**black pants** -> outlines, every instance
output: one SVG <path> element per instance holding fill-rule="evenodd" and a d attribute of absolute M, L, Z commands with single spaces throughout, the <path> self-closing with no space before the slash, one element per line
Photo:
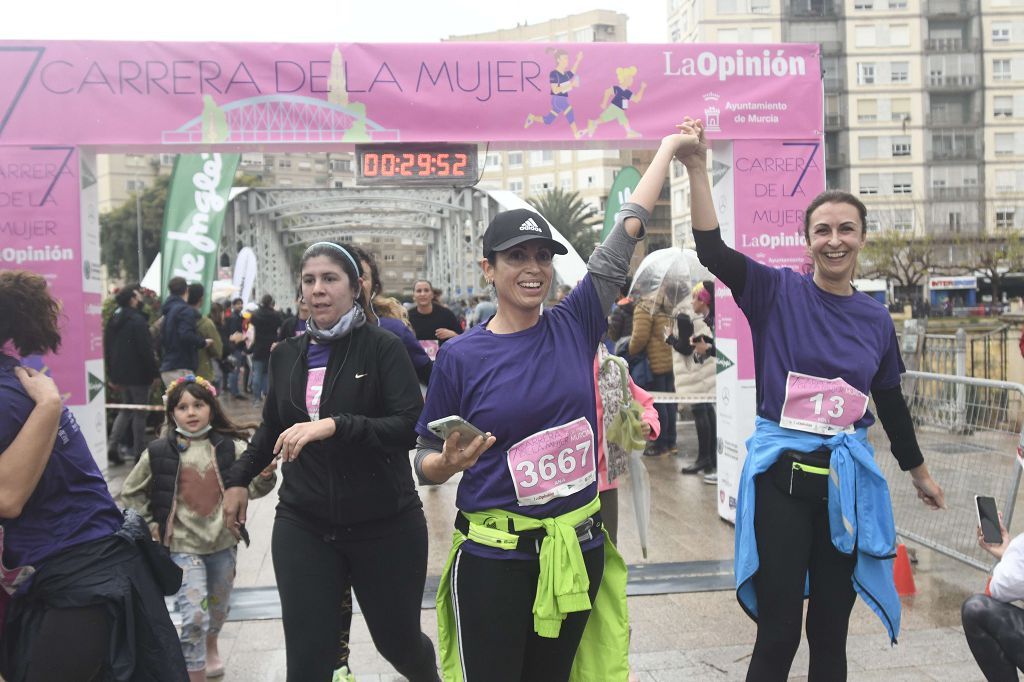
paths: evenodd
<path fill-rule="evenodd" d="M 713 469 L 717 468 L 716 448 L 717 444 L 716 435 L 716 416 L 714 403 L 697 403 L 691 407 L 694 419 L 698 443 L 698 454 L 696 462 L 707 465 Z"/>
<path fill-rule="evenodd" d="M 318 533 L 306 525 L 279 515 L 275 521 L 272 542 L 273 560 L 281 602 L 286 649 L 287 679 L 291 682 L 326 682 L 331 679 L 338 657 L 344 589 L 351 585 L 359 602 L 375 647 L 398 672 L 413 682 L 434 682 L 438 680 L 433 644 L 420 628 L 420 612 L 426 573 L 427 539 L 425 520 L 421 526 L 368 539 L 354 540 Z"/>
<path fill-rule="evenodd" d="M 601 518 L 602 524 L 607 531 L 612 543 L 617 546 L 618 502 L 618 488 L 612 488 L 601 492 L 600 491 L 599 496 L 601 508 Z"/>
<path fill-rule="evenodd" d="M 51 608 L 46 611 L 30 650 L 28 672 L 25 682 L 90 682 L 101 679 L 101 674 L 109 658 L 110 618 L 107 606 L 100 604 L 92 606 L 75 608 Z"/>
<path fill-rule="evenodd" d="M 805 579 L 809 577 L 810 594 L 808 602 L 806 629 L 810 653 L 809 682 L 846 680 L 846 641 L 850 615 L 856 596 L 851 580 L 855 559 L 835 549 L 831 541 L 826 503 L 796 499 L 779 488 L 770 470 L 756 479 L 755 532 L 760 566 L 753 580 L 758 603 L 758 627 L 756 641 L 746 680 L 759 682 L 786 680 L 795 654 L 800 643 Z"/>
<path fill-rule="evenodd" d="M 961 610 L 963 627 L 971 651 L 982 672 L 989 682 L 1018 681 L 1017 669 L 1024 670 L 1024 610 L 1012 604 L 1001 602 L 985 595 L 973 595 L 964 602 Z"/>
<path fill-rule="evenodd" d="M 590 611 L 573 612 L 563 620 L 558 638 L 541 638 L 534 630 L 532 608 L 536 593 L 540 564 L 535 560 L 504 560 L 476 557 L 460 549 L 453 563 L 451 584 L 465 682 L 567 682 Z M 604 566 L 604 547 L 599 547 L 582 553 L 590 581 L 589 595 L 592 604 L 600 585 Z"/>

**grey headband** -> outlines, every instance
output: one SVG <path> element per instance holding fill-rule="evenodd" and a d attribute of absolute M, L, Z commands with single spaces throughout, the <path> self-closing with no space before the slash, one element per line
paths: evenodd
<path fill-rule="evenodd" d="M 355 270 L 357 277 L 361 276 L 361 269 L 351 254 L 344 248 L 336 243 L 321 241 L 313 244 L 308 247 L 303 255 L 310 253 L 308 252 L 318 246 L 329 246 L 343 253 L 353 266 Z"/>

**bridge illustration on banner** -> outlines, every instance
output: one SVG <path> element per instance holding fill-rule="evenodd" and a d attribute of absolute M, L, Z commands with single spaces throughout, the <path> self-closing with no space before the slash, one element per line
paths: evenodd
<path fill-rule="evenodd" d="M 400 130 L 389 129 L 367 118 L 364 103 L 351 101 L 342 104 L 300 95 L 275 94 L 264 95 L 233 101 L 220 106 L 205 98 L 204 111 L 175 130 L 162 131 L 163 144 L 199 143 L 204 141 L 204 127 L 211 125 L 226 126 L 226 136 L 217 141 L 231 143 L 368 142 L 372 141 L 393 142 L 400 141 Z"/>

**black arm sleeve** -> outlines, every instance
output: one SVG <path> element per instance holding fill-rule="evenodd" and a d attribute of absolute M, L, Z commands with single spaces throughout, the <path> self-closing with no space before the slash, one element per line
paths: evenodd
<path fill-rule="evenodd" d="M 694 332 L 694 326 L 692 321 L 685 315 L 680 315 L 676 317 L 677 323 L 677 335 L 669 337 L 668 342 L 676 351 L 685 356 L 689 356 L 695 351 L 689 340 Z"/>
<path fill-rule="evenodd" d="M 910 412 L 900 387 L 896 387 L 889 389 L 872 391 L 878 417 L 890 441 L 892 453 L 898 461 L 901 470 L 906 471 L 923 464 L 924 460 L 916 436 Z"/>
<path fill-rule="evenodd" d="M 734 296 L 742 296 L 745 288 L 747 264 L 745 255 L 727 246 L 722 239 L 720 227 L 713 230 L 693 230 L 697 254 L 700 261 L 707 268 L 732 291 Z"/>

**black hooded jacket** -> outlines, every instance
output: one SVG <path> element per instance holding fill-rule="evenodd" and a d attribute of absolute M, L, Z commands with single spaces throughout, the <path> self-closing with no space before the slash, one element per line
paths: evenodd
<path fill-rule="evenodd" d="M 147 385 L 160 376 L 147 320 L 143 313 L 132 307 L 118 307 L 108 321 L 104 336 L 105 363 L 107 375 L 112 383 L 129 386 L 140 386 Z"/>

